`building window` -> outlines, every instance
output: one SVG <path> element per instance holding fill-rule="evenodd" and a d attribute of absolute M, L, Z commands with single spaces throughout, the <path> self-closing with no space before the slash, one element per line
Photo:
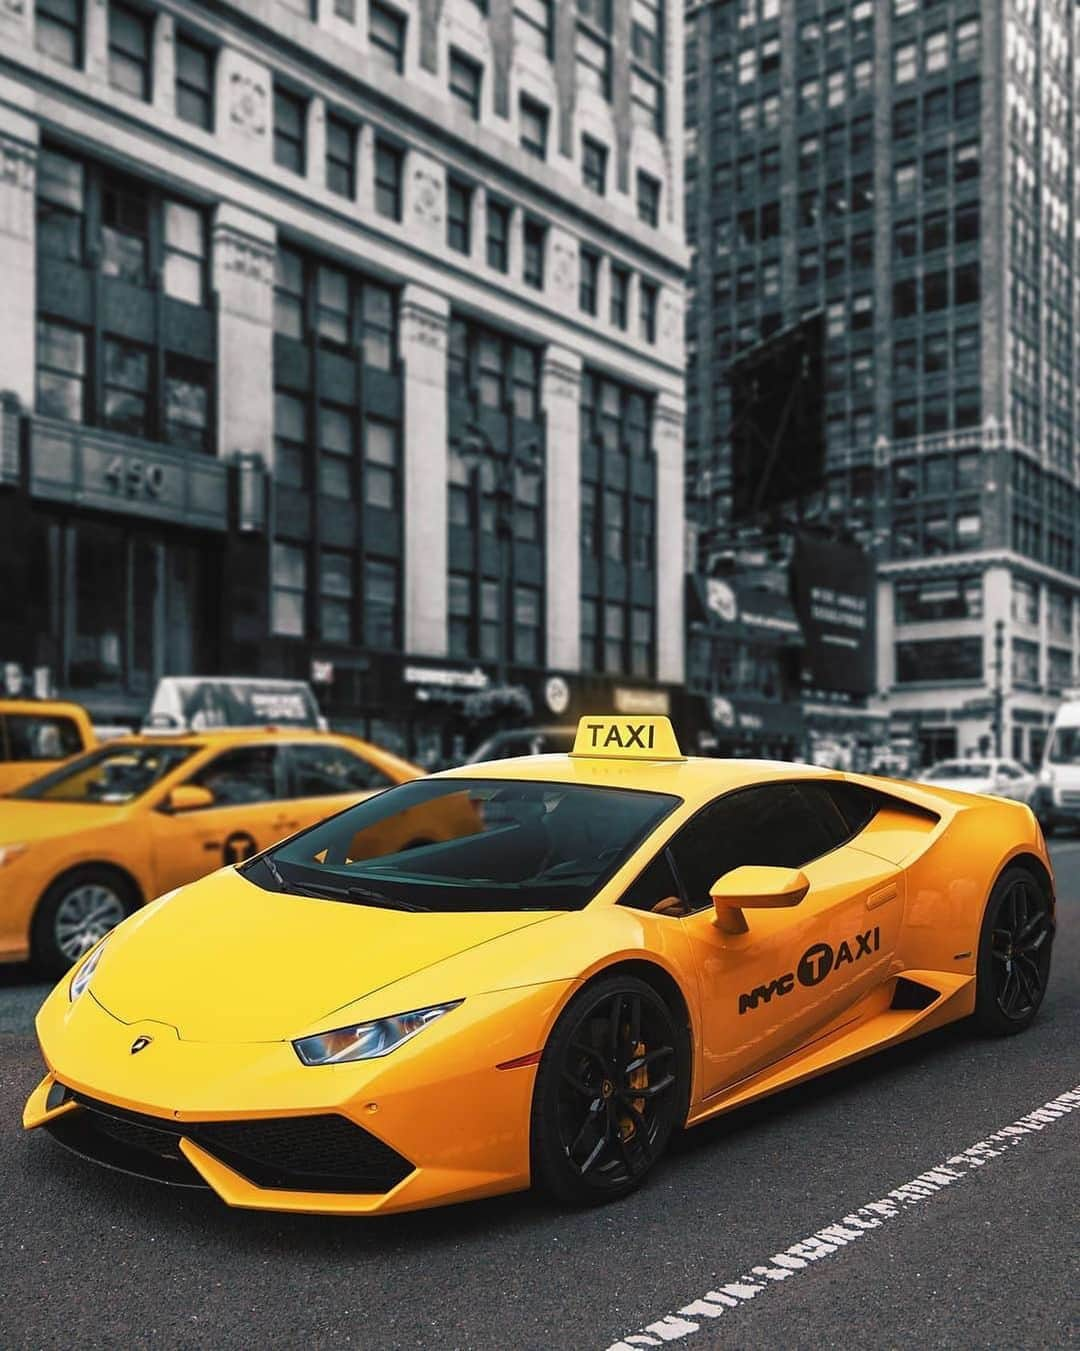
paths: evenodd
<path fill-rule="evenodd" d="M 375 149 L 375 205 L 377 213 L 391 220 L 400 221 L 402 210 L 402 170 L 403 154 L 397 146 L 377 138 Z"/>
<path fill-rule="evenodd" d="M 600 37 L 579 23 L 575 38 L 575 61 L 578 89 L 596 92 L 605 100 L 610 100 L 610 83 L 611 53 L 610 40 Z"/>
<path fill-rule="evenodd" d="M 520 144 L 529 153 L 541 159 L 546 159 L 549 117 L 548 108 L 522 94 L 519 107 L 520 119 Z"/>
<path fill-rule="evenodd" d="M 453 48 L 450 53 L 449 72 L 449 87 L 451 96 L 472 120 L 479 120 L 481 108 L 481 97 L 483 66 Z"/>
<path fill-rule="evenodd" d="M 354 460 L 355 456 L 353 416 L 351 408 L 322 403 L 318 410 L 318 469 L 317 490 L 320 495 L 350 502 L 354 496 Z"/>
<path fill-rule="evenodd" d="M 624 668 L 625 622 L 625 608 L 620 604 L 609 603 L 604 605 L 604 671 L 611 673 L 621 673 Z"/>
<path fill-rule="evenodd" d="M 451 317 L 448 351 L 448 384 L 461 398 L 473 387 L 482 406 L 503 411 L 510 403 L 517 419 L 535 421 L 539 402 L 539 363 L 536 349 L 526 344 L 516 343 L 500 333 L 469 322 L 459 317 Z"/>
<path fill-rule="evenodd" d="M 580 663 L 583 670 L 590 671 L 600 668 L 597 658 L 597 618 L 598 604 L 596 600 L 583 598 L 580 607 Z"/>
<path fill-rule="evenodd" d="M 163 286 L 167 295 L 194 305 L 202 305 L 205 297 L 206 245 L 204 215 L 197 209 L 176 201 L 166 199 L 162 204 L 164 221 Z"/>
<path fill-rule="evenodd" d="M 896 646 L 896 670 L 898 684 L 908 684 L 932 681 L 964 680 L 970 683 L 981 680 L 983 672 L 983 642 L 981 637 L 900 642 Z"/>
<path fill-rule="evenodd" d="M 608 151 L 606 146 L 588 136 L 582 138 L 582 166 L 583 182 L 586 187 L 601 195 L 606 193 Z"/>
<path fill-rule="evenodd" d="M 958 23 L 955 29 L 954 38 L 954 54 L 956 62 L 963 62 L 977 59 L 979 54 L 979 46 L 980 28 L 979 19 L 975 17 Z"/>
<path fill-rule="evenodd" d="M 83 239 L 85 215 L 85 176 L 83 162 L 44 146 L 39 153 L 37 180 L 37 242 L 40 255 L 68 262 L 82 263 L 83 258 Z"/>
<path fill-rule="evenodd" d="M 612 326 L 622 331 L 626 331 L 628 324 L 629 306 L 628 302 L 630 277 L 629 270 L 613 264 L 610 270 L 610 321 Z"/>
<path fill-rule="evenodd" d="M 326 120 L 326 185 L 328 190 L 349 200 L 354 200 L 356 193 L 355 163 L 356 159 L 356 131 L 353 123 L 329 114 Z"/>
<path fill-rule="evenodd" d="M 367 505 L 395 511 L 398 504 L 398 467 L 397 430 L 395 425 L 370 416 L 365 423 L 364 470 L 364 499 Z"/>
<path fill-rule="evenodd" d="M 537 52 L 546 57 L 550 58 L 552 51 L 552 41 L 553 25 L 551 0 L 514 0 L 513 11 L 513 29 L 515 41 L 524 47 Z"/>
<path fill-rule="evenodd" d="M 597 304 L 600 264 L 600 255 L 591 250 L 581 248 L 579 258 L 580 262 L 579 273 L 579 308 L 585 313 L 593 316 L 597 315 Z"/>
<path fill-rule="evenodd" d="M 73 68 L 79 68 L 82 63 L 83 0 L 37 0 L 35 8 L 35 43 L 38 51 Z"/>
<path fill-rule="evenodd" d="M 275 331 L 290 338 L 307 342 L 314 338 L 327 345 L 344 349 L 362 349 L 364 364 L 385 370 L 392 369 L 395 346 L 395 296 L 391 289 L 345 270 L 305 258 L 295 250 L 279 244 L 276 256 L 274 322 Z"/>
<path fill-rule="evenodd" d="M 488 266 L 499 272 L 506 273 L 509 267 L 509 251 L 510 207 L 489 198 L 487 202 L 486 254 Z"/>
<path fill-rule="evenodd" d="M 980 300 L 980 267 L 978 261 L 956 267 L 954 274 L 954 304 L 958 306 L 976 303 Z"/>
<path fill-rule="evenodd" d="M 451 573 L 448 577 L 449 653 L 452 657 L 467 658 L 474 654 L 473 630 L 474 626 L 472 580 L 468 575 Z"/>
<path fill-rule="evenodd" d="M 663 128 L 663 107 L 662 88 L 659 81 L 633 68 L 630 74 L 631 120 L 634 125 L 643 127 L 661 136 Z"/>
<path fill-rule="evenodd" d="M 471 252 L 472 187 L 452 178 L 447 180 L 447 243 L 450 248 L 467 255 Z"/>
<path fill-rule="evenodd" d="M 653 675 L 654 624 L 652 611 L 644 608 L 634 607 L 631 613 L 631 623 L 630 674 L 643 678 L 649 678 Z"/>
<path fill-rule="evenodd" d="M 514 585 L 514 626 L 513 643 L 514 661 L 519 664 L 536 666 L 540 659 L 540 620 L 541 604 L 540 591 L 533 587 Z"/>
<path fill-rule="evenodd" d="M 306 100 L 301 96 L 275 85 L 274 94 L 274 159 L 276 164 L 300 175 L 305 174 L 305 127 L 307 108 Z"/>
<path fill-rule="evenodd" d="M 523 234 L 523 279 L 525 284 L 542 291 L 544 284 L 544 261 L 546 237 L 546 228 L 542 222 L 526 218 Z"/>
<path fill-rule="evenodd" d="M 170 352 L 166 358 L 164 393 L 164 438 L 166 442 L 190 451 L 201 453 L 209 449 L 210 415 L 209 417 L 212 370 L 207 364 L 190 360 Z"/>
<path fill-rule="evenodd" d="M 303 637 L 306 631 L 304 615 L 307 571 L 307 562 L 304 550 L 300 547 L 276 541 L 273 546 L 272 559 L 271 627 L 274 634 L 280 636 Z"/>
<path fill-rule="evenodd" d="M 369 8 L 369 48 L 372 62 L 398 75 L 404 72 L 406 25 L 406 16 L 376 0 L 371 0 Z"/>
<path fill-rule="evenodd" d="M 81 423 L 86 415 L 85 387 L 87 374 L 86 337 L 82 331 L 70 325 L 39 319 L 37 325 L 36 411 L 41 415 Z"/>
<path fill-rule="evenodd" d="M 634 59 L 656 71 L 661 71 L 663 67 L 663 41 L 662 8 L 659 0 L 631 0 L 631 49 Z"/>
<path fill-rule="evenodd" d="M 176 60 L 176 112 L 180 119 L 209 131 L 214 126 L 214 54 L 212 49 L 181 33 L 177 35 L 175 46 Z"/>
<path fill-rule="evenodd" d="M 353 554 L 325 549 L 319 553 L 319 628 L 321 641 L 348 645 L 352 640 L 353 582 Z"/>
<path fill-rule="evenodd" d="M 400 591 L 399 568 L 395 562 L 368 557 L 364 565 L 363 623 L 365 646 L 388 651 L 399 646 L 400 619 Z"/>
<path fill-rule="evenodd" d="M 931 74 L 945 69 L 948 64 L 948 33 L 946 29 L 942 28 L 926 34 L 923 44 L 923 52 L 924 74 Z"/>
<path fill-rule="evenodd" d="M 639 334 L 644 341 L 650 344 L 654 344 L 656 340 L 656 327 L 658 290 L 657 286 L 653 283 L 642 280 L 639 287 L 640 295 Z"/>
<path fill-rule="evenodd" d="M 304 491 L 308 487 L 307 472 L 307 409 L 304 401 L 295 395 L 281 391 L 275 391 L 274 406 L 274 477 L 276 482 L 284 487 Z"/>
<path fill-rule="evenodd" d="M 637 210 L 639 219 L 645 223 L 655 228 L 659 223 L 660 183 L 656 178 L 642 171 L 638 171 L 637 178 Z"/>
<path fill-rule="evenodd" d="M 151 97 L 152 49 L 152 17 L 148 14 L 112 0 L 108 13 L 108 37 L 109 81 L 112 87 L 135 98 L 149 102 Z"/>

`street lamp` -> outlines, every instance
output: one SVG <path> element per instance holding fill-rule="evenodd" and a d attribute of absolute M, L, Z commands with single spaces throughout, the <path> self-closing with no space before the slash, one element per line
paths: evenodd
<path fill-rule="evenodd" d="M 534 441 L 527 442 L 522 448 L 524 456 L 507 444 L 497 445 L 478 420 L 472 419 L 464 426 L 459 447 L 462 462 L 471 473 L 478 473 L 486 462 L 492 466 L 494 482 L 493 489 L 496 534 L 499 544 L 499 585 L 502 621 L 497 668 L 497 680 L 500 685 L 506 685 L 512 657 L 513 616 L 512 563 L 517 472 L 539 477 L 543 467 L 539 444 Z M 476 531 L 479 536 L 480 522 L 478 518 Z"/>

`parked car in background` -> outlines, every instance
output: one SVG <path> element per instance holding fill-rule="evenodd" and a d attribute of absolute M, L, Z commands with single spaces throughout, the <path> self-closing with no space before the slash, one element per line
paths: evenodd
<path fill-rule="evenodd" d="M 1046 837 L 1062 826 L 1080 829 L 1080 699 L 1075 697 L 1077 691 L 1069 691 L 1065 700 L 1058 708 L 1046 744 L 1031 804 Z"/>
<path fill-rule="evenodd" d="M 919 776 L 919 782 L 930 785 L 955 789 L 966 792 L 990 794 L 1029 803 L 1036 785 L 1036 777 L 1015 760 L 990 757 L 972 757 L 942 761 L 932 766 Z"/>
<path fill-rule="evenodd" d="M 572 727 L 550 726 L 546 727 L 529 727 L 506 730 L 496 733 L 484 741 L 469 754 L 465 763 L 479 763 L 485 761 L 555 753 L 568 754 L 573 745 L 576 729 Z"/>
<path fill-rule="evenodd" d="M 68 758 L 94 746 L 98 742 L 86 710 L 77 704 L 57 701 L 0 699 L 0 794 L 9 793 Z"/>
<path fill-rule="evenodd" d="M 224 865 L 239 863 L 283 838 L 387 787 L 422 777 L 418 767 L 357 738 L 298 728 L 141 735 L 115 739 L 24 785 L 0 804 L 0 961 L 31 958 L 44 973 L 60 973 L 139 905 Z"/>

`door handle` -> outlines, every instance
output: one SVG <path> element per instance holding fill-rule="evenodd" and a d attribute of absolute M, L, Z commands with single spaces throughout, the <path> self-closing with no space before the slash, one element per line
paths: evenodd
<path fill-rule="evenodd" d="M 899 889 L 895 883 L 891 883 L 867 895 L 866 908 L 871 911 L 897 898 Z"/>

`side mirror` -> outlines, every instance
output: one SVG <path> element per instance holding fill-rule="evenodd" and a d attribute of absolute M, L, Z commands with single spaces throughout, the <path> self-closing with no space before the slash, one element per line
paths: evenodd
<path fill-rule="evenodd" d="M 172 788 L 163 805 L 168 812 L 177 813 L 203 809 L 213 806 L 216 800 L 212 791 L 204 787 L 193 784 L 183 784 Z"/>
<path fill-rule="evenodd" d="M 809 889 L 809 881 L 801 870 L 757 865 L 738 867 L 721 876 L 713 885 L 710 892 L 714 904 L 717 925 L 726 932 L 734 934 L 747 932 L 748 926 L 742 912 L 744 908 L 787 908 L 799 904 Z"/>

